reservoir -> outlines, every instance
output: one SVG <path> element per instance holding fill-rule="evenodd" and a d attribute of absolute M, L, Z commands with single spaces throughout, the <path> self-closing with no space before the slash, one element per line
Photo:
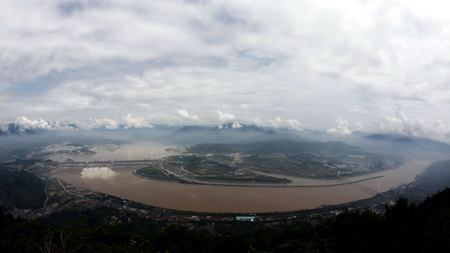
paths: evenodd
<path fill-rule="evenodd" d="M 168 145 L 156 142 L 150 141 L 142 141 L 133 143 L 118 145 L 111 145 L 111 147 L 106 146 L 97 146 L 93 148 L 94 154 L 82 155 L 58 153 L 49 155 L 46 157 L 54 161 L 62 162 L 67 159 L 71 159 L 77 162 L 84 161 L 90 161 L 99 160 L 103 161 L 112 160 L 135 160 L 152 159 L 156 159 L 175 154 L 174 152 L 168 151 L 165 149 L 176 148 L 172 145 Z"/>
<path fill-rule="evenodd" d="M 318 181 L 324 182 L 325 180 L 298 178 L 296 183 L 297 187 L 259 187 L 225 186 L 184 184 L 144 179 L 133 175 L 133 169 L 125 169 L 111 170 L 100 167 L 98 172 L 81 173 L 81 169 L 61 169 L 54 171 L 51 175 L 76 186 L 154 206 L 172 209 L 208 212 L 261 212 L 290 211 L 315 208 L 321 205 L 331 205 L 349 202 L 372 197 L 378 192 L 384 192 L 390 189 L 409 183 L 429 165 L 432 161 L 421 161 L 411 160 L 395 170 L 390 170 L 371 174 L 365 177 L 374 177 L 373 179 L 362 181 L 357 184 L 333 185 L 319 185 Z M 356 176 L 348 180 L 359 180 Z"/>

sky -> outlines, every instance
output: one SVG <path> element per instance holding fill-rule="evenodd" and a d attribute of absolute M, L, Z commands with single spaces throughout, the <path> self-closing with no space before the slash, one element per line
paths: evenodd
<path fill-rule="evenodd" d="M 450 2 L 433 0 L 422 1 L 400 0 L 396 1 L 358 0 L 322 1 L 318 0 L 274 1 L 226 0 L 222 1 L 168 0 L 160 1 L 78 0 L 0 0 L 0 124 L 15 123 L 28 128 L 52 129 L 74 124 L 82 128 L 150 127 L 154 125 L 216 125 L 229 122 L 238 122 L 276 128 L 283 127 L 298 130 L 311 129 L 345 136 L 356 131 L 398 133 L 450 141 Z"/>

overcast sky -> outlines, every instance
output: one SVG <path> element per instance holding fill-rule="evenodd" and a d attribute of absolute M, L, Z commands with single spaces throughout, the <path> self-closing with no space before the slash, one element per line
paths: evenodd
<path fill-rule="evenodd" d="M 121 124 L 130 127 L 145 127 L 158 124 L 183 125 L 215 125 L 227 122 L 238 122 L 295 129 L 316 129 L 338 134 L 349 134 L 353 131 L 392 132 L 429 137 L 450 142 L 450 3 L 446 1 L 410 1 L 343 0 L 335 1 L 245 1 L 241 0 L 207 1 L 164 0 L 159 1 L 79 0 L 7 0 L 0 2 L 0 124 L 14 122 L 30 128 L 51 128 L 54 123 L 75 124 L 84 128 L 101 127 L 116 128 Z"/>

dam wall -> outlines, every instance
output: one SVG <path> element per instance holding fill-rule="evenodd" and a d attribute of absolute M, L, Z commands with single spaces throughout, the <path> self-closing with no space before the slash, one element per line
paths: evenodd
<path fill-rule="evenodd" d="M 137 169 L 146 167 L 158 164 L 159 160 L 129 160 L 127 161 L 99 161 L 81 162 L 67 161 L 58 163 L 57 168 L 60 169 L 79 169 L 97 167 L 107 167 L 113 169 Z"/>

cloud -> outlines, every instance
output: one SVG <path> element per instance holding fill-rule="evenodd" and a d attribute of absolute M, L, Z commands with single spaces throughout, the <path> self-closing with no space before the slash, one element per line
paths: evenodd
<path fill-rule="evenodd" d="M 54 128 L 54 124 L 52 124 L 49 122 L 42 119 L 32 120 L 22 116 L 23 117 L 18 117 L 15 122 L 16 124 L 21 126 L 27 129 L 52 129 Z"/>
<path fill-rule="evenodd" d="M 182 110 L 178 109 L 177 112 L 178 114 L 182 119 L 196 122 L 200 121 L 200 118 L 198 116 L 194 115 L 189 115 L 189 114 L 186 110 Z"/>
<path fill-rule="evenodd" d="M 340 133 L 361 129 L 377 131 L 397 131 L 421 135 L 427 134 L 446 139 L 450 101 L 448 69 L 450 65 L 449 17 L 445 11 L 446 4 L 441 1 L 367 1 L 345 0 L 334 3 L 315 1 L 283 1 L 275 4 L 271 1 L 136 1 L 62 1 L 58 0 L 40 1 L 22 0 L 0 2 L 0 18 L 2 39 L 0 43 L 0 122 L 13 122 L 18 114 L 38 122 L 22 122 L 49 128 L 43 121 L 56 122 L 73 122 L 82 127 L 104 126 L 111 128 L 124 127 L 145 127 L 155 124 L 215 124 L 219 121 L 244 120 L 258 119 L 264 125 L 304 129 L 312 126 Z M 405 109 L 408 118 L 384 113 L 399 106 Z M 330 123 L 340 116 L 342 121 L 330 128 Z"/>
<path fill-rule="evenodd" d="M 425 136 L 439 139 L 439 136 L 445 135 L 449 133 L 450 129 L 448 125 L 439 119 L 434 120 L 426 118 L 418 117 L 412 118 L 406 115 L 407 114 L 399 109 L 396 114 L 392 115 L 387 115 L 379 120 L 377 120 L 378 127 L 381 131 L 388 132 L 394 132 L 403 134 L 407 135 L 418 136 Z"/>
<path fill-rule="evenodd" d="M 328 134 L 329 133 L 336 134 L 348 135 L 352 134 L 352 130 L 350 130 L 349 126 L 349 122 L 345 120 L 341 117 L 339 116 L 335 121 L 335 125 L 333 128 L 327 129 Z"/>
<path fill-rule="evenodd" d="M 116 120 L 107 118 L 101 118 L 99 119 L 90 119 L 93 121 L 92 128 L 97 128 L 114 129 L 119 129 L 120 125 L 120 122 Z"/>
<path fill-rule="evenodd" d="M 286 119 L 279 117 L 277 117 L 273 120 L 268 120 L 269 127 L 270 126 L 276 128 L 280 128 L 284 127 L 290 129 L 300 131 L 304 130 L 306 128 L 312 129 L 315 126 L 300 123 L 300 122 L 294 119 Z"/>
<path fill-rule="evenodd" d="M 232 114 L 224 113 L 220 111 L 217 111 L 217 115 L 219 119 L 220 122 L 228 122 L 233 121 L 236 117 Z"/>
<path fill-rule="evenodd" d="M 123 121 L 125 122 L 125 128 L 148 128 L 153 127 L 149 122 L 142 117 L 132 117 L 132 113 L 128 113 L 127 115 L 123 117 Z"/>
<path fill-rule="evenodd" d="M 99 118 L 91 119 L 91 123 L 87 125 L 80 125 L 84 129 L 97 129 L 101 128 L 108 129 L 113 129 L 126 128 L 124 129 L 133 128 L 151 128 L 154 126 L 150 122 L 150 118 L 140 117 L 133 117 L 133 113 L 128 113 L 127 115 L 117 118 Z"/>

